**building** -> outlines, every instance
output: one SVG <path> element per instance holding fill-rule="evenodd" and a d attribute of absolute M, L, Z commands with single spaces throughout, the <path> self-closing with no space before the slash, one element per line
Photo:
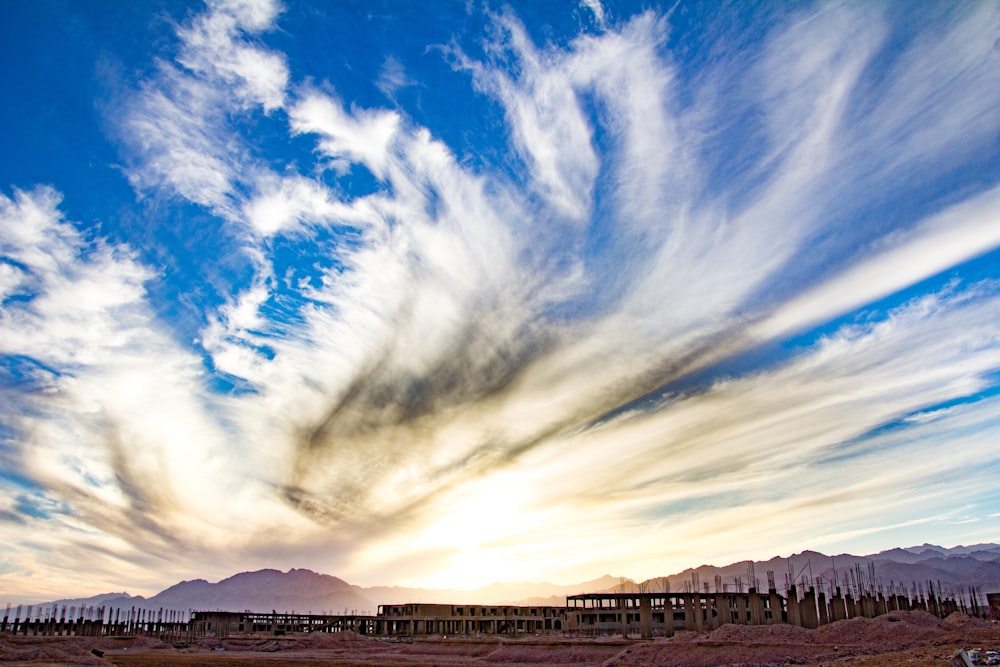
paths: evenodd
<path fill-rule="evenodd" d="M 501 635 L 511 635 L 552 631 L 562 631 L 566 625 L 566 608 L 561 606 L 503 606 L 432 604 L 413 603 L 393 605 L 380 605 L 375 622 L 377 634 L 388 636 L 412 636 L 438 634 L 445 635 L 453 634 L 472 635 L 480 634 Z"/>
<path fill-rule="evenodd" d="M 596 634 L 620 633 L 624 636 L 637 635 L 643 638 L 651 638 L 655 635 L 672 636 L 676 630 L 689 630 L 700 631 L 715 628 L 727 623 L 761 625 L 787 622 L 783 597 L 773 590 L 765 595 L 751 589 L 746 593 L 721 592 L 715 593 L 593 593 L 567 596 L 567 629 Z"/>
<path fill-rule="evenodd" d="M 989 618 L 996 620 L 1000 620 L 1000 593 L 987 593 L 986 595 L 988 607 Z"/>
<path fill-rule="evenodd" d="M 269 613 L 216 611 L 196 611 L 191 614 L 189 630 L 193 637 L 215 637 L 222 638 L 232 636 L 263 634 L 277 636 L 295 633 L 352 631 L 365 635 L 374 634 L 374 617 L 362 615 L 317 615 L 273 612 Z"/>

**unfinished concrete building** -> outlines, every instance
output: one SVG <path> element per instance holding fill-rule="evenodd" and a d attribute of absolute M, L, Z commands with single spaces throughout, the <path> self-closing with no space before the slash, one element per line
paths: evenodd
<path fill-rule="evenodd" d="M 190 637 L 270 636 L 317 632 L 350 632 L 368 636 L 413 637 L 433 635 L 512 636 L 552 632 L 649 638 L 672 635 L 679 630 L 708 631 L 726 624 L 756 625 L 785 624 L 809 628 L 856 617 L 872 618 L 896 611 L 923 610 L 943 619 L 955 611 L 1000 616 L 1000 594 L 988 593 L 986 609 L 973 598 L 971 608 L 942 592 L 940 584 L 880 587 L 854 586 L 846 590 L 828 584 L 826 591 L 804 584 L 801 595 L 797 586 L 789 585 L 784 596 L 771 586 L 765 594 L 752 587 L 745 593 L 737 581 L 735 593 L 717 577 L 715 591 L 690 592 L 696 581 L 684 592 L 590 593 L 567 596 L 565 606 L 465 605 L 420 603 L 380 605 L 377 615 L 321 615 L 269 612 L 194 611 L 94 608 L 56 607 L 6 609 L 0 622 L 0 632 L 25 635 L 106 636 L 152 635 L 167 638 Z"/>
<path fill-rule="evenodd" d="M 412 636 L 436 634 L 447 635 L 461 634 L 466 635 L 486 634 L 491 635 L 514 635 L 522 633 L 538 633 L 550 631 L 563 631 L 566 623 L 566 608 L 555 606 L 504 606 L 431 604 L 411 603 L 413 604 L 379 605 L 376 621 L 377 634 L 388 636 Z"/>
<path fill-rule="evenodd" d="M 992 620 L 1000 620 L 1000 593 L 986 593 L 988 614 Z"/>
<path fill-rule="evenodd" d="M 796 586 L 791 586 L 784 597 L 772 588 L 766 594 L 751 587 L 748 592 L 715 591 L 672 593 L 591 593 L 567 597 L 567 630 L 594 634 L 620 634 L 648 639 L 654 636 L 672 636 L 676 630 L 706 631 L 728 624 L 753 625 L 788 624 L 811 629 L 840 620 L 859 617 L 872 618 L 895 611 L 923 610 L 942 618 L 961 609 L 955 599 L 932 593 L 912 598 L 905 595 L 885 595 L 881 592 L 862 592 L 855 597 L 836 588 L 828 600 L 824 591 L 808 586 L 800 597 Z"/>
<path fill-rule="evenodd" d="M 567 596 L 567 629 L 595 634 L 619 634 L 651 639 L 654 635 L 671 636 L 678 630 L 705 631 L 727 623 L 761 625 L 785 622 L 784 599 L 773 590 L 766 594 L 761 594 L 752 589 L 746 593 L 595 593 Z"/>
<path fill-rule="evenodd" d="M 196 611 L 191 613 L 188 629 L 191 637 L 212 637 L 223 638 L 233 636 L 266 635 L 277 636 L 296 633 L 321 632 L 356 632 L 363 635 L 375 634 L 375 617 L 363 615 L 320 615 L 272 612 L 268 613 L 216 611 Z"/>

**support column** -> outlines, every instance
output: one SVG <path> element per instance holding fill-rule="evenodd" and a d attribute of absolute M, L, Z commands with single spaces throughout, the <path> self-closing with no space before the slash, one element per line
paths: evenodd
<path fill-rule="evenodd" d="M 741 593 L 737 593 L 736 598 L 736 611 L 738 620 L 737 624 L 744 625 L 748 624 L 747 604 L 747 597 Z"/>
<path fill-rule="evenodd" d="M 684 607 L 685 629 L 690 630 L 695 630 L 696 628 L 695 624 L 694 603 L 693 594 L 685 594 L 684 599 Z"/>
<path fill-rule="evenodd" d="M 749 603 L 750 621 L 750 625 L 761 625 L 765 624 L 763 603 L 759 594 L 755 588 L 750 588 L 748 596 Z"/>
<path fill-rule="evenodd" d="M 672 637 L 675 631 L 674 624 L 674 608 L 675 598 L 669 594 L 664 595 L 664 628 L 666 637 Z"/>
<path fill-rule="evenodd" d="M 816 593 L 814 587 L 810 587 L 806 593 L 800 607 L 800 611 L 802 622 L 802 627 L 813 629 L 818 628 L 818 619 L 816 603 Z"/>
<path fill-rule="evenodd" d="M 795 626 L 802 627 L 802 619 L 800 609 L 801 606 L 798 598 L 797 587 L 793 585 L 788 589 L 787 596 L 787 603 L 788 623 Z"/>
<path fill-rule="evenodd" d="M 628 612 L 627 601 L 624 596 L 619 596 L 617 599 L 619 618 L 621 625 L 622 637 L 628 639 Z"/>
<path fill-rule="evenodd" d="M 652 607 L 650 597 L 643 596 L 640 600 L 639 612 L 640 620 L 640 634 L 642 639 L 652 639 Z"/>
<path fill-rule="evenodd" d="M 834 622 L 846 619 L 846 611 L 843 598 L 841 594 L 841 589 L 837 586 L 835 593 L 830 602 L 830 621 Z"/>
<path fill-rule="evenodd" d="M 784 623 L 783 608 L 780 596 L 779 596 L 775 588 L 771 588 L 768 593 L 769 601 L 769 605 L 771 612 L 771 624 L 780 624 Z"/>

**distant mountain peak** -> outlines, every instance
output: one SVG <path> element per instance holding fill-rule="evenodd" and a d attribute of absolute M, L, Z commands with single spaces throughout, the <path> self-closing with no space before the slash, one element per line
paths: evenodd
<path fill-rule="evenodd" d="M 148 599 L 123 593 L 109 593 L 85 599 L 56 601 L 62 604 L 108 605 L 115 607 L 139 606 L 149 608 L 268 611 L 272 609 L 321 613 L 359 612 L 374 613 L 378 605 L 417 602 L 449 604 L 561 604 L 566 596 L 580 593 L 638 589 L 640 585 L 631 578 L 607 574 L 578 584 L 560 585 L 545 583 L 496 583 L 474 590 L 437 590 L 392 586 L 358 587 L 332 575 L 319 573 L 305 568 L 291 568 L 286 571 L 268 568 L 238 573 L 215 583 L 200 578 L 177 583 Z M 804 576 L 834 582 L 856 564 L 873 563 L 883 581 L 918 582 L 932 579 L 957 588 L 975 586 L 1000 590 L 1000 544 L 985 543 L 947 548 L 929 544 L 885 550 L 877 554 L 862 555 L 842 554 L 831 556 L 810 549 L 784 557 L 776 556 L 767 561 L 740 560 L 724 566 L 703 565 L 674 574 L 655 577 L 641 583 L 659 592 L 666 586 L 675 591 L 706 584 L 712 585 L 716 576 L 729 585 L 738 579 L 749 587 L 748 563 L 754 563 L 756 585 L 766 585 L 766 573 L 774 571 L 777 587 L 782 590 L 790 565 L 797 579 Z"/>

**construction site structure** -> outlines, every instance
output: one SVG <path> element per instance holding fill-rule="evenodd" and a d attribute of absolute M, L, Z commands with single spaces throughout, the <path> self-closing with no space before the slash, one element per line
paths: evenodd
<path fill-rule="evenodd" d="M 703 632 L 728 624 L 751 625 L 788 624 L 808 628 L 857 617 L 871 618 L 897 611 L 924 610 L 942 619 L 955 611 L 1000 616 L 1000 593 L 987 593 L 985 609 L 974 595 L 971 609 L 929 582 L 926 590 L 916 586 L 906 590 L 891 587 L 889 592 L 859 588 L 847 591 L 835 586 L 829 594 L 812 586 L 790 585 L 783 596 L 773 587 L 765 593 L 752 586 L 746 592 L 727 585 L 679 592 L 616 592 L 589 593 L 567 596 L 565 606 L 462 605 L 418 603 L 379 605 L 377 614 L 304 614 L 271 612 L 191 611 L 109 608 L 51 606 L 5 609 L 0 632 L 37 636 L 155 636 L 165 640 L 189 640 L 202 637 L 267 636 L 317 632 L 350 632 L 362 635 L 392 638 L 438 635 L 484 635 L 507 636 L 548 633 L 622 636 L 639 639 L 669 636 L 680 630 Z"/>
<path fill-rule="evenodd" d="M 395 605 L 380 605 L 375 621 L 378 634 L 388 636 L 406 636 L 435 634 L 490 635 L 513 635 L 525 633 L 538 633 L 564 630 L 566 622 L 566 608 L 562 606 L 509 606 L 429 604 L 412 603 Z"/>

